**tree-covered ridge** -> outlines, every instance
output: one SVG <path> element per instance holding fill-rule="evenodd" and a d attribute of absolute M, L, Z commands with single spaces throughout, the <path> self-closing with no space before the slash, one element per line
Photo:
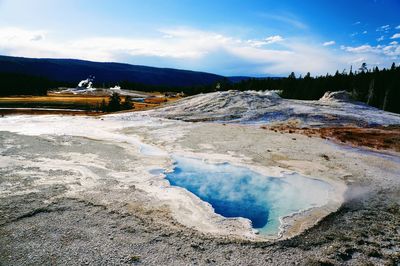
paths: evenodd
<path fill-rule="evenodd" d="M 184 86 L 203 85 L 210 84 L 224 77 L 210 73 L 168 68 L 161 68 L 120 63 L 104 62 L 94 62 L 85 60 L 69 59 L 24 58 L 20 57 L 0 56 L 0 73 L 16 73 L 43 77 L 51 80 L 78 84 L 78 82 L 90 76 L 94 76 L 96 82 L 102 83 L 113 83 L 112 87 L 117 83 L 125 80 L 132 82 L 157 86 L 157 85 L 166 86 Z"/>

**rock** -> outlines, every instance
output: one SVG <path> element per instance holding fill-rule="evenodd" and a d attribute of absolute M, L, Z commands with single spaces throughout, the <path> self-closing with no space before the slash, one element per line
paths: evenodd
<path fill-rule="evenodd" d="M 125 260 L 126 263 L 134 263 L 139 262 L 141 258 L 140 255 L 130 255 L 132 256 L 128 256 Z"/>
<path fill-rule="evenodd" d="M 330 161 L 330 159 L 328 155 L 324 154 L 320 154 L 320 157 L 324 158 L 326 161 Z"/>
<path fill-rule="evenodd" d="M 375 249 L 371 249 L 370 251 L 369 249 L 368 255 L 369 257 L 382 258 L 383 254 L 382 256 L 382 253 Z"/>

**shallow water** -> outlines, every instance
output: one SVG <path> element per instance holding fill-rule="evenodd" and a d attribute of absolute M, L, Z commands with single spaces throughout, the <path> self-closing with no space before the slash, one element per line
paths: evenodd
<path fill-rule="evenodd" d="M 313 207 L 325 205 L 329 200 L 333 191 L 331 185 L 325 182 L 296 174 L 290 174 L 283 177 L 275 177 L 262 174 L 251 170 L 245 167 L 235 166 L 227 163 L 219 164 L 211 164 L 198 159 L 174 156 L 175 164 L 174 171 L 166 174 L 166 179 L 174 186 L 179 186 L 185 188 L 203 200 L 211 204 L 215 212 L 225 217 L 243 217 L 251 220 L 254 228 L 258 229 L 262 234 L 271 235 L 276 235 L 279 231 L 280 222 L 279 218 L 303 210 Z"/>

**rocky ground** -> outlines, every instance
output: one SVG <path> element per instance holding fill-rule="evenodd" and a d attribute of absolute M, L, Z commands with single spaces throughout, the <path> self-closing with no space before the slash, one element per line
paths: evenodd
<path fill-rule="evenodd" d="M 380 111 L 362 104 L 328 99 L 310 102 L 286 100 L 271 92 L 243 92 L 231 91 L 192 96 L 164 108 L 139 115 L 127 114 L 100 117 L 64 116 L 20 116 L 0 118 L 0 265 L 400 265 L 400 164 L 398 127 L 384 127 L 389 124 L 400 124 L 400 116 Z M 170 187 L 162 177 L 150 174 L 149 170 L 169 168 L 172 154 L 186 155 L 215 162 L 227 162 L 263 170 L 280 169 L 293 171 L 329 182 L 339 188 L 348 187 L 344 195 L 338 195 L 338 199 L 344 200 L 340 208 L 321 208 L 319 217 L 309 217 L 309 225 L 319 222 L 301 233 L 297 229 L 291 239 L 271 241 L 252 241 L 240 230 L 222 230 L 226 227 L 240 228 L 235 221 L 227 222 L 190 193 L 182 189 Z M 158 117 L 195 121 L 219 121 L 219 123 L 194 123 L 163 119 Z M 299 124 L 286 123 L 290 117 Z M 286 122 L 274 127 L 272 122 Z"/>
<path fill-rule="evenodd" d="M 167 142 L 170 136 L 162 137 L 167 132 L 178 129 L 177 124 L 173 124 L 149 132 L 142 128 L 129 128 L 124 131 L 139 134 L 147 141 L 162 146 L 167 150 L 183 149 L 188 151 L 211 154 L 217 152 L 242 156 L 252 164 L 285 166 L 305 174 L 318 174 L 327 178 L 340 177 L 351 187 L 346 193 L 346 201 L 338 211 L 327 216 L 315 226 L 291 239 L 272 242 L 254 242 L 230 236 L 217 236 L 189 228 L 177 222 L 168 208 L 159 204 L 150 204 L 151 200 L 145 192 L 115 175 L 116 171 L 136 173 L 138 154 L 112 142 L 73 136 L 28 136 L 7 132 L 1 132 L 0 153 L 0 265 L 398 265 L 400 261 L 400 208 L 399 163 L 397 155 L 370 155 L 338 147 L 323 140 L 295 133 L 288 134 L 251 127 L 228 125 L 185 124 L 178 130 L 186 133 L 177 140 Z M 61 162 L 65 163 L 61 170 L 57 164 Z M 148 159 L 145 164 L 151 164 L 153 159 Z"/>
<path fill-rule="evenodd" d="M 224 238 L 214 238 L 180 226 L 167 226 L 157 219 L 157 213 L 140 210 L 127 210 L 125 205 L 112 208 L 102 205 L 96 205 L 88 201 L 61 197 L 50 204 L 43 203 L 50 197 L 61 193 L 65 188 L 61 186 L 49 186 L 38 192 L 1 199 L 0 254 L 0 265 L 185 265 L 397 265 L 400 261 L 400 207 L 398 202 L 387 202 L 387 198 L 399 195 L 399 190 L 381 191 L 366 198 L 349 201 L 337 212 L 327 217 L 315 227 L 292 239 L 274 243 L 255 243 Z"/>

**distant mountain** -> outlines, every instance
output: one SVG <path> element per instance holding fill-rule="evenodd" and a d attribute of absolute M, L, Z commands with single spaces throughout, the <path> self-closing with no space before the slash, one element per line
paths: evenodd
<path fill-rule="evenodd" d="M 111 63 L 95 62 L 72 59 L 39 59 L 4 56 L 0 56 L 0 72 L 7 73 L 14 73 L 38 76 L 47 78 L 47 79 L 56 81 L 77 83 L 81 80 L 85 79 L 89 76 L 95 76 L 95 82 L 100 83 L 106 83 L 126 81 L 134 82 L 148 85 L 179 86 L 185 86 L 208 85 L 225 77 L 209 73 L 175 69 L 167 68 L 160 68 L 119 63 Z"/>

